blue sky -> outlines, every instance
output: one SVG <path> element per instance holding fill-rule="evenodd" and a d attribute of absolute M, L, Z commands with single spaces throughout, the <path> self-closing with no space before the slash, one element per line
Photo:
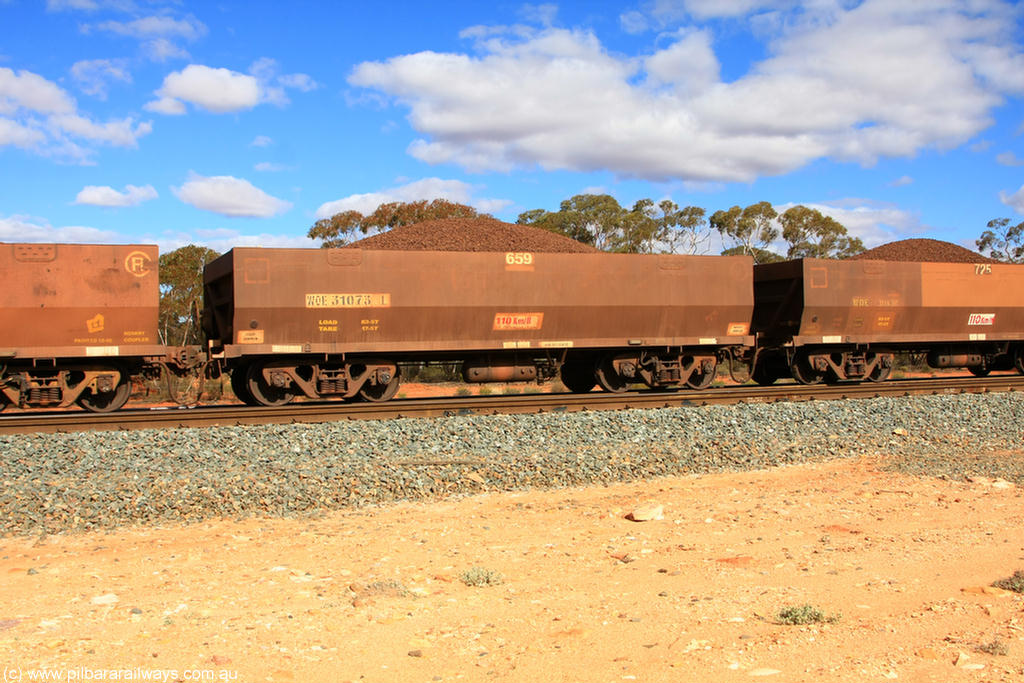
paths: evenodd
<path fill-rule="evenodd" d="M 510 221 L 529 208 L 557 209 L 559 202 L 581 192 L 609 192 L 625 206 L 645 197 L 715 210 L 767 200 L 780 209 L 802 203 L 834 216 L 870 246 L 906 237 L 933 237 L 971 246 L 993 217 L 1024 218 L 1024 6 L 992 0 L 649 0 L 547 4 L 456 2 L 199 2 L 148 0 L 0 0 L 0 241 L 155 242 L 165 250 L 193 242 L 224 250 L 234 245 L 313 246 L 304 236 L 315 219 L 349 207 L 369 212 L 380 202 L 446 197 Z"/>

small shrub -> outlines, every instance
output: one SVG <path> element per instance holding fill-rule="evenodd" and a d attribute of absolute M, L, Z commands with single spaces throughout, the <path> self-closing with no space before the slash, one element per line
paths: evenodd
<path fill-rule="evenodd" d="M 1024 570 L 1016 570 L 1012 576 L 993 582 L 992 586 L 995 587 L 1019 593 L 1024 593 Z"/>
<path fill-rule="evenodd" d="M 410 593 L 406 586 L 402 582 L 392 579 L 375 581 L 360 587 L 353 592 L 363 595 L 377 595 L 395 597 L 408 597 Z"/>
<path fill-rule="evenodd" d="M 471 390 L 466 387 L 459 387 L 456 392 L 456 395 L 460 397 L 469 396 L 472 394 Z"/>
<path fill-rule="evenodd" d="M 511 386 L 507 386 L 503 388 L 502 393 L 506 395 L 516 395 L 521 393 L 521 388 Z"/>
<path fill-rule="evenodd" d="M 779 611 L 776 617 L 776 621 L 781 624 L 792 625 L 801 625 L 821 623 L 836 623 L 842 616 L 838 614 L 828 615 L 821 610 L 809 604 L 799 606 L 792 606 L 786 607 Z"/>
<path fill-rule="evenodd" d="M 1007 656 L 1009 653 L 1009 649 L 1006 643 L 997 638 L 992 641 L 981 645 L 977 647 L 977 650 L 983 653 L 998 656 Z"/>
<path fill-rule="evenodd" d="M 461 581 L 468 586 L 472 586 L 476 587 L 498 585 L 504 582 L 504 577 L 500 572 L 482 567 L 474 567 L 460 574 Z"/>
<path fill-rule="evenodd" d="M 478 395 L 482 396 L 489 395 L 493 393 L 493 389 L 489 386 L 485 385 L 481 385 L 478 391 Z"/>

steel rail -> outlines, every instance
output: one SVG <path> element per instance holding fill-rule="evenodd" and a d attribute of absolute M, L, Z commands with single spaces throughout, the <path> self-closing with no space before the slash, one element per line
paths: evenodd
<path fill-rule="evenodd" d="M 150 428 L 182 428 L 263 424 L 318 423 L 342 420 L 388 419 L 394 418 L 632 409 L 760 402 L 831 400 L 893 396 L 1024 391 L 1024 376 L 1015 374 L 980 378 L 944 378 L 891 380 L 880 383 L 844 383 L 832 385 L 783 384 L 766 387 L 751 385 L 715 387 L 700 391 L 641 391 L 620 393 L 491 395 L 487 396 L 401 399 L 378 403 L 307 402 L 277 407 L 260 407 L 215 405 L 186 408 L 127 409 L 105 414 L 88 413 L 75 411 L 17 413 L 0 415 L 0 434 L 11 434 L 127 430 Z"/>

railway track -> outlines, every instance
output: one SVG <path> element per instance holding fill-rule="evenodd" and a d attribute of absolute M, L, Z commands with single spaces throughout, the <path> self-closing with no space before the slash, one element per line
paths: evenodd
<path fill-rule="evenodd" d="M 503 414 L 691 406 L 753 402 L 828 400 L 950 393 L 980 393 L 1024 390 L 1024 376 L 1014 374 L 981 378 L 970 377 L 891 380 L 881 383 L 856 383 L 829 385 L 782 384 L 768 387 L 749 385 L 710 388 L 703 391 L 644 391 L 616 394 L 597 392 L 586 394 L 540 394 L 404 399 L 380 403 L 348 403 L 330 402 L 302 403 L 272 408 L 259 408 L 237 405 L 219 405 L 188 408 L 160 408 L 123 410 L 107 414 L 86 413 L 77 411 L 16 413 L 0 415 L 0 434 L 48 433 L 99 430 L 127 430 L 151 428 L 187 428 L 228 425 L 314 423 L 342 420 L 367 420 L 458 415 Z"/>

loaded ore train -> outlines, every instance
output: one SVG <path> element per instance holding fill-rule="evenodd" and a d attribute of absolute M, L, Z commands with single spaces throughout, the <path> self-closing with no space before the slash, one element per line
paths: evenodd
<path fill-rule="evenodd" d="M 228 371 L 236 396 L 252 405 L 278 406 L 298 397 L 385 401 L 397 394 L 403 366 L 433 362 L 460 363 L 466 382 L 547 381 L 558 377 L 571 392 L 624 391 L 637 384 L 653 388 L 707 388 L 722 363 L 745 365 L 753 380 L 765 385 L 789 376 L 806 385 L 826 381 L 884 381 L 890 374 L 896 353 L 921 354 L 933 368 L 965 367 L 978 376 L 1000 368 L 1024 371 L 1024 266 L 996 263 L 931 263 L 805 259 L 757 266 L 746 256 L 633 255 L 600 253 L 388 251 L 367 249 L 289 249 L 235 248 L 205 267 L 204 346 L 170 347 L 158 343 L 158 258 L 156 246 L 132 245 L 0 244 L 0 407 L 80 406 L 91 411 L 115 411 L 128 401 L 132 377 L 193 373 L 214 377 Z"/>

